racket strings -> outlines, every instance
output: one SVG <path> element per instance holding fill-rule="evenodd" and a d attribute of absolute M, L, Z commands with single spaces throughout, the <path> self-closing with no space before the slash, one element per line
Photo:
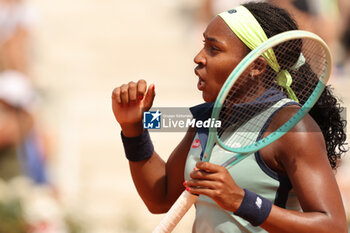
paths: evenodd
<path fill-rule="evenodd" d="M 258 62 L 253 62 L 240 76 L 236 81 L 227 95 L 219 114 L 219 119 L 221 122 L 221 126 L 217 131 L 217 136 L 221 143 L 231 147 L 242 147 L 255 143 L 260 130 L 266 121 L 267 117 L 281 107 L 275 105 L 282 99 L 288 98 L 288 93 L 286 89 L 278 85 L 276 80 L 277 72 L 271 69 L 266 63 Z M 311 39 L 293 39 L 273 47 L 277 59 L 282 69 L 287 69 L 292 78 L 291 88 L 296 95 L 299 101 L 299 105 L 303 105 L 309 98 L 319 81 L 325 73 L 326 61 L 326 53 L 323 47 L 317 42 Z M 290 106 L 287 110 L 283 110 L 283 116 L 276 114 L 279 117 L 273 117 L 268 128 L 274 131 L 287 122 L 300 108 L 296 102 L 294 106 Z M 305 58 L 305 64 L 302 64 L 298 69 L 293 68 L 300 57 L 300 52 Z M 251 72 L 252 66 L 254 70 L 263 71 L 262 74 L 252 77 Z"/>
<path fill-rule="evenodd" d="M 320 45 L 315 43 L 311 40 L 306 40 L 303 47 L 303 53 L 306 60 L 306 64 L 297 71 L 296 77 L 297 79 L 292 86 L 298 94 L 298 97 L 301 104 L 304 104 L 306 100 L 310 97 L 311 94 L 318 82 L 322 77 L 325 73 L 325 67 L 327 67 L 326 55 L 324 49 Z"/>

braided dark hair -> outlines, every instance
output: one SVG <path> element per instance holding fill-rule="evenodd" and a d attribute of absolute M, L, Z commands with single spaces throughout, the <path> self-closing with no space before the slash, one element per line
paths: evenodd
<path fill-rule="evenodd" d="M 326 144 L 327 153 L 330 164 L 334 170 L 337 166 L 342 154 L 347 151 L 345 140 L 346 140 L 346 135 L 345 133 L 346 121 L 340 116 L 344 109 L 340 105 L 339 100 L 334 95 L 330 86 L 327 85 L 321 96 L 309 113 L 319 126 L 323 134 Z M 243 5 L 253 14 L 265 32 L 268 38 L 283 32 L 293 30 L 298 30 L 297 24 L 287 11 L 267 3 L 254 2 L 250 2 Z M 282 69 L 290 68 L 290 63 L 294 64 L 297 60 L 300 54 L 302 46 L 301 40 L 293 40 L 293 51 L 288 51 L 281 55 L 276 53 L 276 57 L 280 64 Z M 305 64 L 296 71 L 290 71 L 291 75 L 296 74 L 296 77 L 300 77 L 300 81 L 293 82 L 292 87 L 297 96 L 302 91 L 302 87 L 307 82 L 305 74 L 308 74 L 308 78 L 317 77 L 313 72 L 308 64 Z M 283 64 L 283 56 L 288 56 L 289 64 Z"/>

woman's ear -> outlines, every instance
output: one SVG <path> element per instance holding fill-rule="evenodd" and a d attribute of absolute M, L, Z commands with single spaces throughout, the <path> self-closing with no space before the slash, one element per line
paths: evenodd
<path fill-rule="evenodd" d="M 250 69 L 249 76 L 253 79 L 263 74 L 265 71 L 268 65 L 266 59 L 261 56 L 260 56 L 250 65 Z"/>

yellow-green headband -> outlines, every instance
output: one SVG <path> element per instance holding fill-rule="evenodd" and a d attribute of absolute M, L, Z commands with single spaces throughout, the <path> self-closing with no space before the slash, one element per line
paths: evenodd
<path fill-rule="evenodd" d="M 262 43 L 268 39 L 264 31 L 258 22 L 248 9 L 243 6 L 240 6 L 228 11 L 220 13 L 219 15 L 240 40 L 250 49 L 253 50 L 257 47 Z M 285 88 L 288 94 L 289 98 L 297 102 L 299 101 L 290 86 L 292 82 L 292 78 L 290 74 L 287 70 L 281 70 L 273 50 L 274 49 L 270 48 L 262 55 L 266 60 L 270 67 L 277 72 L 277 83 L 281 86 Z"/>

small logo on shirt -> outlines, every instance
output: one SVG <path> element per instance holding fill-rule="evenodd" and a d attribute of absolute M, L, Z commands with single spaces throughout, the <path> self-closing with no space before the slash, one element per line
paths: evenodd
<path fill-rule="evenodd" d="M 195 139 L 192 144 L 192 148 L 198 148 L 200 145 L 200 140 L 199 139 Z"/>
<path fill-rule="evenodd" d="M 262 200 L 259 196 L 258 198 L 257 196 L 256 201 L 255 203 L 258 208 L 261 209 L 262 204 Z"/>
<path fill-rule="evenodd" d="M 143 119 L 143 125 L 145 129 L 160 129 L 161 127 L 161 111 L 160 113 L 158 109 L 155 113 L 155 111 L 144 112 Z"/>

